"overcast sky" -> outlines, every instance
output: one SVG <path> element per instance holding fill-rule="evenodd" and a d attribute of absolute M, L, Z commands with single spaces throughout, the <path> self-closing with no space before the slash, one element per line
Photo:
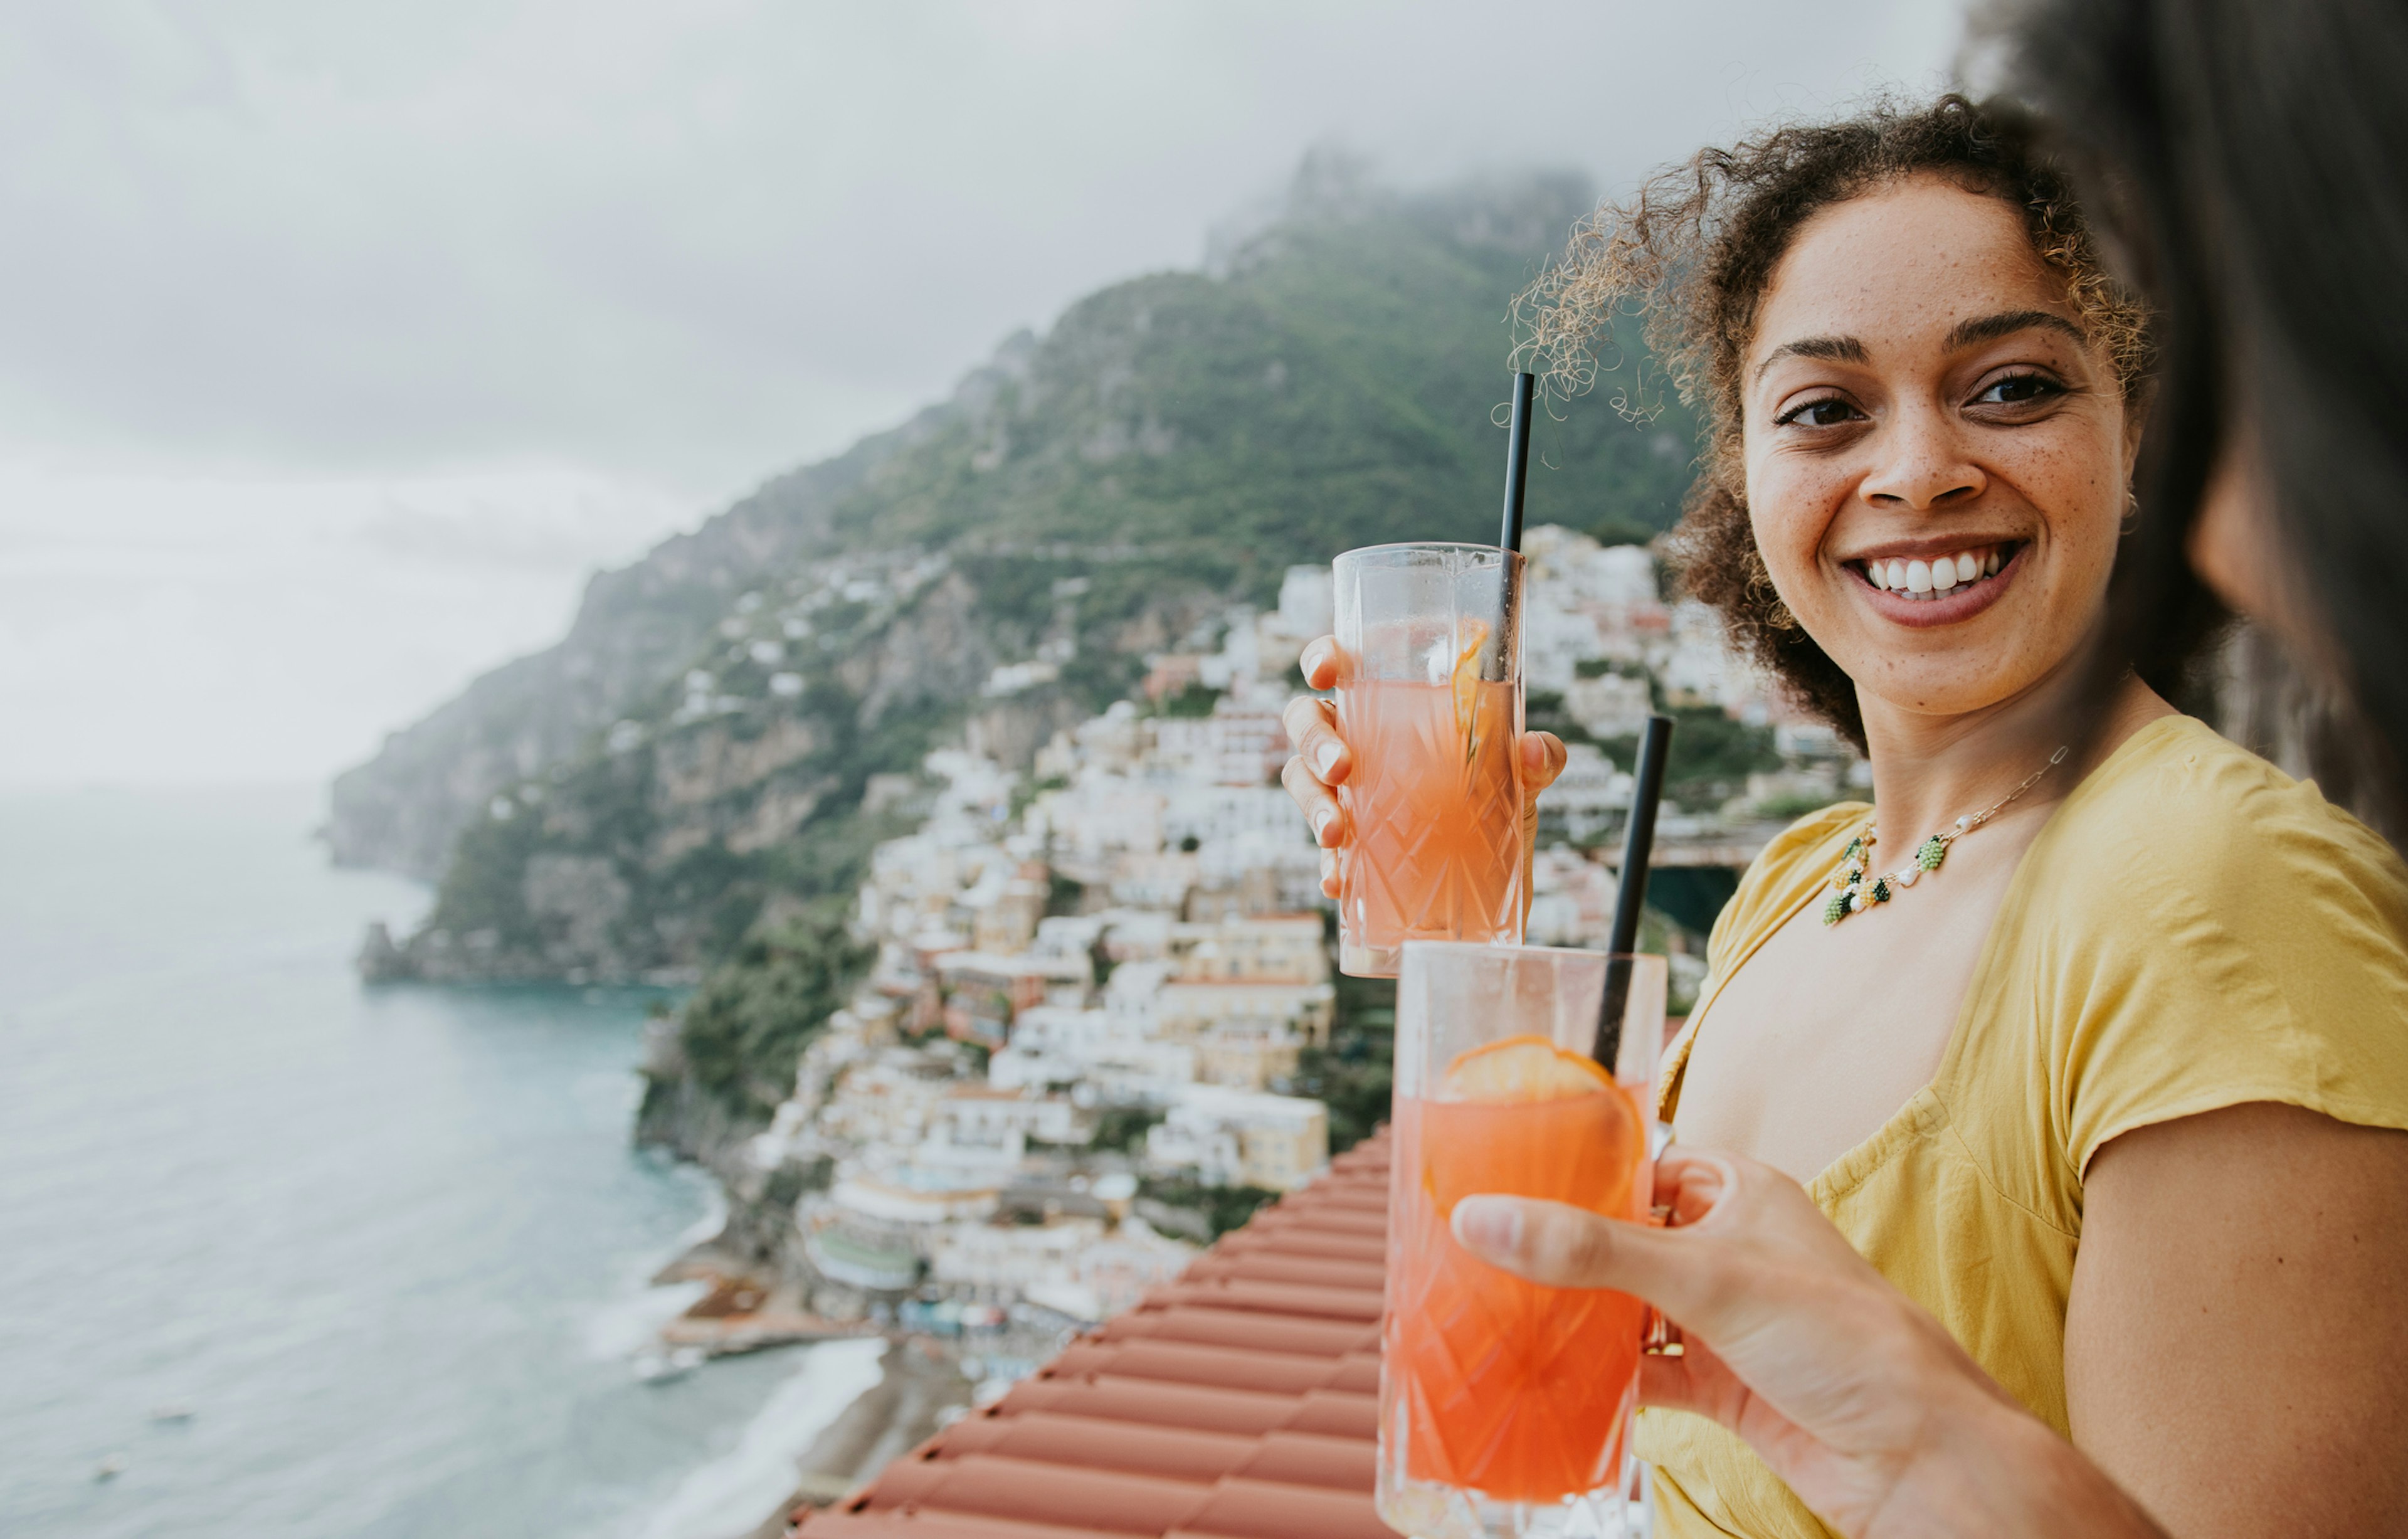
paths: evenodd
<path fill-rule="evenodd" d="M 1342 142 L 1406 185 L 1494 166 L 1579 165 L 1610 186 L 1746 124 L 1941 79 L 1958 29 L 1954 0 L 1689 3 L 1037 3 L 454 0 L 0 4 L 0 784 L 317 779 L 356 759 L 484 668 L 557 637 L 588 571 L 624 561 L 774 472 L 831 452 L 941 394 L 1001 338 L 1115 278 L 1198 263 L 1210 226 L 1281 187 L 1308 145 Z"/>

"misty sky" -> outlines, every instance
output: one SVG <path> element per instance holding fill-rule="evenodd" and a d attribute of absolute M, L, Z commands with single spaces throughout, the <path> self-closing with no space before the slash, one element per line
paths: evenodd
<path fill-rule="evenodd" d="M 1748 123 L 1941 79 L 1956 39 L 1954 0 L 1710 4 L 1037 3 L 412 0 L 408 3 L 0 3 L 0 784 L 318 779 L 352 761 L 484 668 L 558 635 L 588 571 L 624 561 L 777 470 L 825 453 L 936 397 L 1006 335 L 1114 278 L 1198 262 L 1211 226 L 1278 190 L 1310 144 L 1343 143 L 1406 185 L 1498 165 L 1579 165 L 1609 186 Z"/>

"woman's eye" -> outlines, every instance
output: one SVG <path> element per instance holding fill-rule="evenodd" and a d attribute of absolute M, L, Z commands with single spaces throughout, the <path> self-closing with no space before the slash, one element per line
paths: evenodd
<path fill-rule="evenodd" d="M 1799 424 L 1813 427 L 1829 427 L 1842 425 L 1862 416 L 1861 412 L 1846 400 L 1834 396 L 1800 404 L 1776 418 L 1777 425 Z"/>
<path fill-rule="evenodd" d="M 1971 404 L 1982 405 L 2022 405 L 2045 400 L 2064 393 L 2063 387 L 2046 377 L 2035 374 L 2010 376 L 1994 381 L 1978 394 Z"/>

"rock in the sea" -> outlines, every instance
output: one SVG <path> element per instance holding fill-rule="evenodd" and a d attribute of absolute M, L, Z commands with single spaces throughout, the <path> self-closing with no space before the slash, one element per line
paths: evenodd
<path fill-rule="evenodd" d="M 414 978 L 417 974 L 411 960 L 394 942 L 387 923 L 372 920 L 367 927 L 355 964 L 362 978 L 370 983 L 400 981 Z"/>

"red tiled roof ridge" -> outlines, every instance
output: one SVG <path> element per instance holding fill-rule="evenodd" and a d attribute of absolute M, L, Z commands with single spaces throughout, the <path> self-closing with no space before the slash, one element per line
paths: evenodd
<path fill-rule="evenodd" d="M 1384 1238 L 1357 1233 L 1323 1231 L 1301 1226 L 1286 1226 L 1259 1232 L 1240 1231 L 1224 1237 L 1218 1247 L 1225 1256 L 1268 1254 L 1289 1256 L 1322 1256 L 1335 1259 L 1369 1260 L 1376 1264 L 1384 1259 Z"/>
<path fill-rule="evenodd" d="M 1337 1158 L 1324 1176 L 1262 1210 L 1127 1312 L 1083 1334 L 995 1404 L 960 1420 L 901 1458 L 838 1506 L 797 1515 L 803 1539 L 1394 1539 L 1372 1507 L 1388 1153 L 1385 1129 Z"/>

